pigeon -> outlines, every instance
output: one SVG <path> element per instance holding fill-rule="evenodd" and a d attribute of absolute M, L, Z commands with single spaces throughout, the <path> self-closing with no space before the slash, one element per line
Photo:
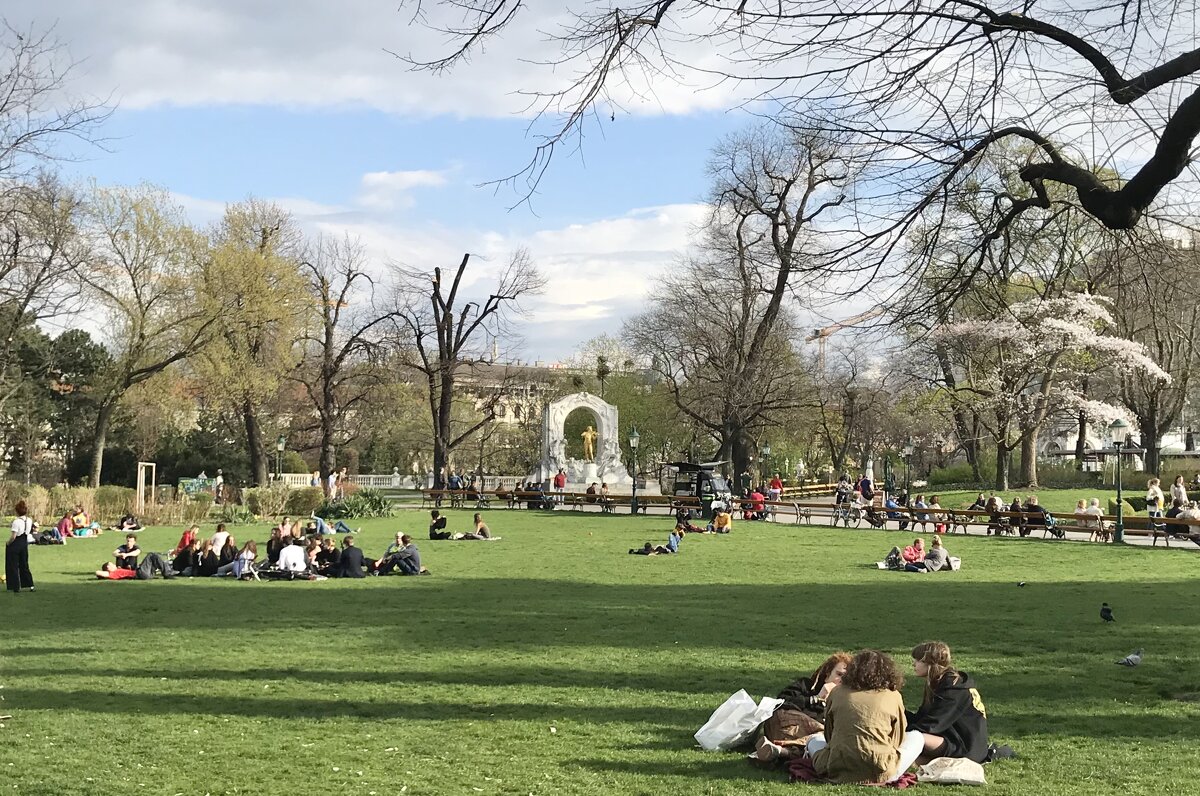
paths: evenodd
<path fill-rule="evenodd" d="M 1143 650 L 1139 648 L 1122 659 L 1115 662 L 1118 665 L 1130 667 L 1135 667 L 1139 665 L 1142 659 Z"/>
<path fill-rule="evenodd" d="M 1025 587 L 1026 583 L 1025 581 L 1022 581 L 1017 584 L 1017 585 L 1022 588 Z"/>
<path fill-rule="evenodd" d="M 1106 602 L 1102 604 L 1100 611 L 1100 617 L 1106 622 L 1115 622 L 1111 607 Z"/>

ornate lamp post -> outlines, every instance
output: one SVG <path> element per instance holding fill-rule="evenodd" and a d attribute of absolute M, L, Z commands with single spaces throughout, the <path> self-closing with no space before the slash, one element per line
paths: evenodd
<path fill-rule="evenodd" d="M 769 462 L 769 458 L 771 454 L 771 447 L 769 441 L 764 441 L 764 442 L 760 449 L 761 461 L 764 473 L 764 480 L 769 480 L 771 476 L 771 471 Z"/>
<path fill-rule="evenodd" d="M 1123 513 L 1122 455 L 1122 448 L 1127 444 L 1128 426 L 1125 422 L 1118 418 L 1109 427 L 1110 432 L 1116 453 L 1116 478 L 1117 498 L 1116 523 L 1114 539 L 1116 543 L 1122 543 L 1124 536 Z"/>
<path fill-rule="evenodd" d="M 282 458 L 286 445 L 286 437 L 281 434 L 276 441 L 276 479 L 277 481 L 281 480 L 282 470 Z"/>
<path fill-rule="evenodd" d="M 633 462 L 633 485 L 631 501 L 631 514 L 636 514 L 638 509 L 637 498 L 638 465 L 637 452 L 640 441 L 640 436 L 636 429 L 636 426 L 633 426 L 628 437 L 628 442 L 632 452 Z"/>

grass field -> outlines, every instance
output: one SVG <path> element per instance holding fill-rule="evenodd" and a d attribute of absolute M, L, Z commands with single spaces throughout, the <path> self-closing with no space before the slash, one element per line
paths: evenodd
<path fill-rule="evenodd" d="M 719 703 L 738 688 L 769 696 L 834 650 L 878 646 L 904 661 L 913 643 L 940 637 L 979 681 L 995 740 L 1013 745 L 1021 758 L 988 766 L 992 794 L 1195 793 L 1200 773 L 1200 672 L 1195 553 L 981 537 L 948 540 L 965 569 L 932 576 L 882 572 L 872 567 L 901 534 L 738 523 L 729 537 L 688 536 L 678 557 L 632 557 L 625 551 L 649 539 L 663 541 L 669 519 L 492 511 L 488 516 L 499 543 L 420 542 L 431 577 L 312 583 L 243 583 L 209 580 L 99 582 L 89 576 L 119 542 L 115 535 L 32 551 L 37 593 L 0 596 L 4 622 L 0 645 L 0 712 L 13 714 L 0 731 L 0 789 L 22 794 L 613 794 L 780 794 L 796 792 L 779 772 L 755 770 L 738 754 L 703 753 L 690 737 Z M 371 554 L 399 527 L 424 538 L 424 515 L 412 510 L 392 520 L 370 522 L 361 537 Z M 151 529 L 143 533 L 143 550 L 169 549 L 179 529 Z M 1145 664 L 1133 671 L 1112 664 L 1135 647 L 1146 648 Z M 1097 617 L 1101 601 L 1112 603 L 1118 622 L 1106 627 Z M 907 703 L 917 704 L 922 683 L 914 679 L 904 688 Z M 451 529 L 463 530 L 468 513 L 452 512 Z"/>

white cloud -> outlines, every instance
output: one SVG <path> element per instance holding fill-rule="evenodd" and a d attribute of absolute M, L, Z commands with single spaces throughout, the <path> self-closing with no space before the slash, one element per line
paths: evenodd
<path fill-rule="evenodd" d="M 446 53 L 452 47 L 448 39 L 412 23 L 412 10 L 376 0 L 130 0 L 119 3 L 97 3 L 92 0 L 44 0 L 19 11 L 6 8 L 7 20 L 16 26 L 54 27 L 81 65 L 78 77 L 84 88 L 99 96 L 113 95 L 125 109 L 169 105 L 249 104 L 304 108 L 358 105 L 395 113 L 424 116 L 447 114 L 470 118 L 530 114 L 528 89 L 554 90 L 568 85 L 572 70 L 554 70 L 542 63 L 561 55 L 543 32 L 555 29 L 567 13 L 563 6 L 542 4 L 471 61 L 445 75 L 413 72 L 392 53 L 429 59 Z M 645 85 L 613 86 L 613 94 L 632 113 L 674 113 L 703 108 L 729 107 L 730 87 L 701 92 L 702 82 L 686 85 L 670 79 L 652 89 Z M 698 60 L 714 57 L 705 51 Z"/>
<path fill-rule="evenodd" d="M 293 198 L 270 200 L 291 210 L 300 224 L 311 232 L 359 239 L 373 268 L 382 274 L 392 263 L 424 268 L 457 266 L 465 251 L 474 255 L 463 290 L 487 286 L 514 250 L 525 248 L 547 279 L 547 290 L 527 303 L 528 316 L 522 327 L 526 340 L 522 356 L 547 360 L 566 359 L 580 343 L 601 333 L 617 334 L 625 320 L 640 311 L 657 278 L 676 263 L 709 210 L 704 204 L 679 204 L 633 210 L 620 216 L 519 234 L 486 229 L 450 228 L 424 222 L 419 226 L 374 209 L 346 209 Z M 224 204 L 211 200 L 175 195 L 196 223 L 206 223 L 219 216 Z M 435 178 L 410 176 L 419 172 L 392 172 L 411 175 L 393 180 L 398 185 L 435 184 Z"/>
<path fill-rule="evenodd" d="M 357 202 L 366 208 L 382 210 L 411 206 L 413 200 L 408 192 L 417 187 L 435 187 L 445 185 L 447 181 L 446 173 L 442 171 L 422 170 L 410 171 L 381 171 L 365 173 L 361 179 L 361 188 Z"/>

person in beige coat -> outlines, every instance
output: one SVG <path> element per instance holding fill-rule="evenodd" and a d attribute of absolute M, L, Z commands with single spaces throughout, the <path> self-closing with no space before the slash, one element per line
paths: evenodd
<path fill-rule="evenodd" d="M 808 742 L 807 750 L 817 774 L 827 781 L 844 784 L 879 784 L 894 781 L 910 767 L 924 747 L 921 733 L 907 733 L 903 700 L 899 690 L 903 684 L 903 676 L 891 657 L 877 650 L 863 650 L 856 654 L 847 668 L 840 686 L 832 691 L 827 702 L 824 733 Z"/>

